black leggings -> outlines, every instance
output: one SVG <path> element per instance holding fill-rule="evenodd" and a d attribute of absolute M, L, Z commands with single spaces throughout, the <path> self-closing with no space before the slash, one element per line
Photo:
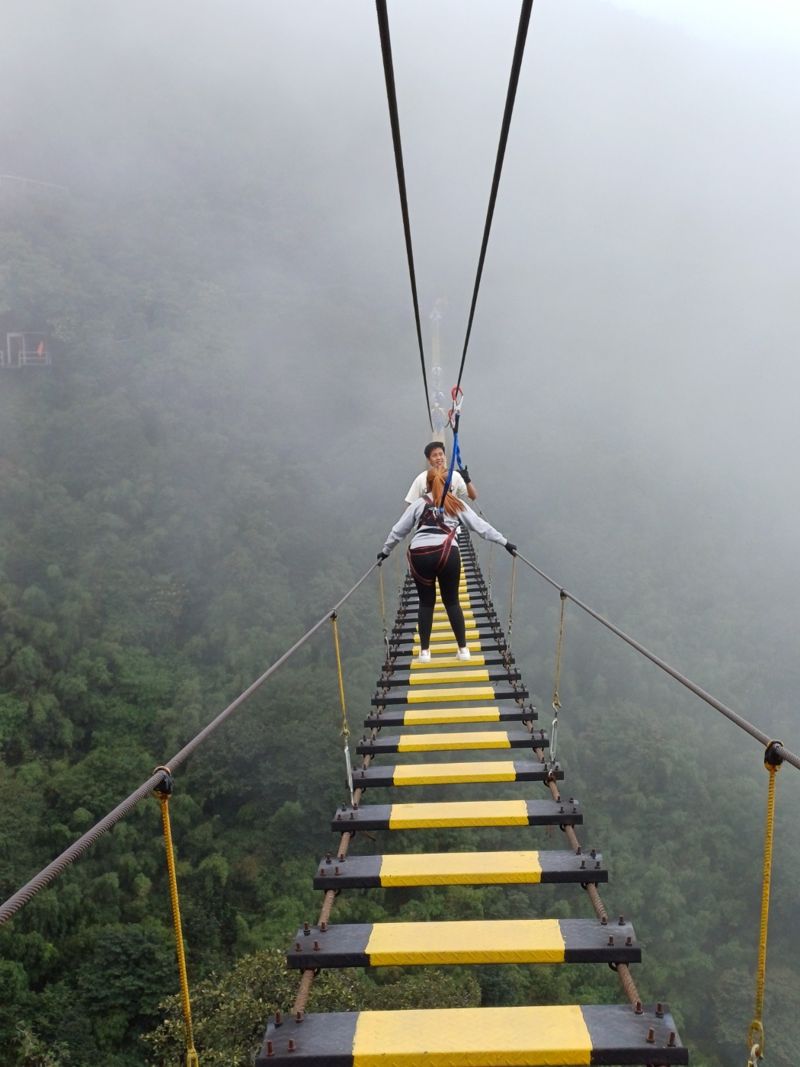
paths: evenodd
<path fill-rule="evenodd" d="M 460 551 L 453 544 L 447 562 L 436 576 L 435 569 L 439 559 L 439 552 L 423 553 L 411 552 L 414 568 L 422 577 L 430 579 L 438 578 L 441 599 L 445 607 L 457 643 L 460 648 L 465 646 L 466 640 L 464 615 L 459 602 L 459 584 L 461 573 Z M 415 577 L 419 598 L 418 626 L 420 639 L 420 647 L 424 650 L 429 648 L 433 619 L 436 589 L 435 584 L 424 584 Z"/>

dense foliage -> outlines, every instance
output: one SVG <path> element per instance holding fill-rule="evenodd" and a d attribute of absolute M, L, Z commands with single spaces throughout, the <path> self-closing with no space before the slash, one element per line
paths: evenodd
<path fill-rule="evenodd" d="M 2 233 L 3 321 L 11 328 L 47 330 L 55 365 L 2 373 L 0 417 L 6 443 L 0 458 L 0 891 L 4 898 L 142 781 L 314 622 L 367 566 L 406 486 L 373 490 L 383 515 L 366 517 L 357 470 L 343 463 L 375 428 L 359 429 L 357 397 L 329 368 L 317 377 L 342 425 L 322 455 L 297 450 L 303 416 L 297 366 L 237 328 L 238 312 L 255 295 L 231 284 L 230 257 L 258 239 L 247 219 L 231 223 L 230 247 L 198 249 L 171 239 L 203 223 L 207 206 L 175 198 L 168 225 L 141 204 L 123 221 L 79 203 L 16 205 Z M 750 748 L 667 682 L 572 614 L 568 631 L 561 752 L 572 789 L 587 805 L 586 843 L 601 848 L 612 871 L 609 906 L 632 916 L 646 950 L 640 982 L 645 998 L 670 1000 L 699 1067 L 738 1065 L 750 1012 L 756 939 L 764 781 Z M 179 776 L 172 807 L 198 1039 L 205 1063 L 246 1063 L 268 1012 L 291 1001 L 293 986 L 278 951 L 318 904 L 309 882 L 315 859 L 330 843 L 326 824 L 343 791 L 337 701 L 329 638 L 323 633 L 206 745 Z M 37 897 L 0 934 L 0 1041 L 8 1067 L 177 1063 L 181 1037 L 158 808 L 143 804 L 54 885 Z M 618 1000 L 618 986 L 608 970 L 508 967 L 427 975 L 333 976 L 318 984 L 317 1007 Z M 347 894 L 335 906 L 340 920 L 414 919 L 590 914 L 579 890 L 457 888 Z M 784 808 L 773 909 L 774 939 L 767 1001 L 770 1064 L 790 1067 L 796 1038 L 798 829 Z M 708 616 L 694 580 L 647 569 L 635 530 L 647 517 L 633 512 L 613 533 L 627 560 L 641 562 L 627 597 L 630 620 L 664 651 L 680 655 Z M 704 635 L 704 679 L 759 707 L 745 633 L 759 618 L 738 606 L 734 590 Z M 342 614 L 349 697 L 354 721 L 360 720 L 381 658 L 380 624 L 374 583 Z M 554 604 L 529 582 L 518 592 L 513 636 L 523 669 L 546 709 L 555 629 Z M 426 836 L 425 847 L 529 844 L 531 834 L 438 832 Z M 538 531 L 540 544 L 569 553 L 563 516 L 554 505 Z M 301 304 L 296 294 L 271 292 L 265 315 L 293 317 Z M 367 329 L 352 308 L 361 343 L 352 360 L 367 364 Z M 601 528 L 594 565 L 603 570 L 610 552 Z M 497 590 L 508 578 L 507 562 L 493 558 Z M 543 847 L 560 847 L 558 832 L 542 836 Z M 271 360 L 269 377 L 255 373 L 261 360 Z"/>

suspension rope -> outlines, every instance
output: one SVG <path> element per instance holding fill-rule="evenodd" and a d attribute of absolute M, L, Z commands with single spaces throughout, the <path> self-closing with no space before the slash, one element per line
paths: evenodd
<path fill-rule="evenodd" d="M 562 707 L 559 692 L 562 657 L 565 629 L 565 616 L 566 594 L 562 589 L 560 595 L 560 617 L 556 653 L 553 693 L 551 705 L 554 715 L 551 726 L 550 751 L 550 761 L 553 766 L 557 761 L 559 711 Z"/>
<path fill-rule="evenodd" d="M 772 741 L 769 735 L 682 674 L 661 658 L 578 598 L 570 593 L 518 551 L 516 557 L 581 609 L 650 661 L 759 742 L 766 748 L 775 744 L 775 755 L 800 770 L 800 756 L 786 748 L 780 743 Z"/>
<path fill-rule="evenodd" d="M 764 845 L 759 943 L 754 1016 L 749 1027 L 747 1041 L 750 1050 L 747 1067 L 757 1067 L 758 1061 L 764 1057 L 765 1041 L 764 1026 L 762 1021 L 766 970 L 766 963 L 768 924 L 774 832 L 776 780 L 782 761 L 781 757 L 777 753 L 777 748 L 781 746 L 781 742 L 772 741 L 767 748 L 764 759 L 764 765 L 769 774 L 764 840 Z"/>
<path fill-rule="evenodd" d="M 388 14 L 386 0 L 376 0 L 376 6 L 390 120 L 402 215 L 417 336 L 428 419 L 432 433 L 433 426 L 426 370 L 413 254 L 402 151 L 397 100 L 396 95 Z"/>
<path fill-rule="evenodd" d="M 379 576 L 379 600 L 382 623 L 382 631 L 387 660 L 390 658 L 390 647 L 386 617 L 386 609 L 384 583 L 383 568 L 379 566 L 378 570 Z"/>
<path fill-rule="evenodd" d="M 474 317 L 499 185 L 521 67 L 532 6 L 532 0 L 522 0 L 518 30 L 508 87 L 494 172 L 480 253 L 457 383 L 460 387 Z"/>
<path fill-rule="evenodd" d="M 149 796 L 163 777 L 163 771 L 157 771 L 125 799 L 3 903 L 0 907 L 0 926 L 9 920 L 38 893 L 88 850 L 101 836 L 123 818 L 143 799 Z M 167 762 L 172 772 L 185 761 L 205 739 L 209 736 L 252 695 L 297 651 L 329 620 L 331 613 L 342 607 L 377 567 L 377 560 L 369 568 L 336 604 L 330 609 L 291 647 L 199 733 Z"/>
<path fill-rule="evenodd" d="M 510 652 L 512 635 L 514 602 L 516 581 L 516 554 L 512 558 L 510 586 L 509 601 L 509 612 L 507 632 L 507 645 Z"/>
<path fill-rule="evenodd" d="M 338 630 L 337 615 L 334 611 L 330 617 L 331 621 L 337 668 L 339 694 L 342 717 L 342 725 L 341 734 L 344 739 L 344 753 L 347 776 L 347 782 L 352 805 L 354 801 L 354 794 L 351 757 L 349 748 L 350 730 L 347 711 Z"/>
<path fill-rule="evenodd" d="M 492 587 L 492 568 L 495 544 L 495 542 L 489 542 L 488 547 L 487 572 L 487 590 L 489 597 L 491 597 Z"/>
<path fill-rule="evenodd" d="M 173 789 L 173 780 L 170 767 L 162 766 L 156 768 L 154 773 L 161 772 L 161 779 L 154 792 L 160 804 L 166 857 L 179 978 L 186 1050 L 185 1067 L 200 1067 L 194 1041 L 190 997 L 185 955 L 174 852 L 169 809 L 169 802 Z"/>

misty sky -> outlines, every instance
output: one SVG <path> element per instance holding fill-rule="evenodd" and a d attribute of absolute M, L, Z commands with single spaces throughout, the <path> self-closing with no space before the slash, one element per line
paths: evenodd
<path fill-rule="evenodd" d="M 738 514 L 759 557 L 799 573 L 791 549 L 800 533 L 796 483 L 800 226 L 796 207 L 800 32 L 796 11 L 788 3 L 536 0 L 465 378 L 464 449 L 488 501 L 528 478 L 533 529 L 547 470 L 563 470 L 576 487 L 589 478 L 616 503 L 634 481 L 666 524 L 683 498 L 690 514 L 702 498 L 723 525 Z M 309 383 L 304 412 L 325 420 L 329 398 L 311 376 L 317 362 L 347 385 L 364 439 L 392 442 L 377 458 L 400 482 L 417 468 L 426 430 L 374 6 L 371 2 L 124 3 L 28 1 L 8 4 L 0 55 L 4 77 L 1 171 L 64 183 L 83 197 L 157 199 L 163 187 L 219 189 L 219 222 L 268 202 L 285 222 L 280 244 L 262 247 L 271 286 L 292 288 L 308 302 L 297 330 L 277 333 L 266 305 L 253 308 L 253 334 L 264 340 L 264 387 L 276 362 L 290 357 Z M 454 378 L 471 293 L 519 10 L 517 3 L 402 1 L 389 9 L 421 306 L 426 317 L 438 297 L 444 300 L 445 381 Z M 247 173 L 257 195 L 230 203 L 225 180 Z M 351 427 L 332 426 L 345 448 Z"/>

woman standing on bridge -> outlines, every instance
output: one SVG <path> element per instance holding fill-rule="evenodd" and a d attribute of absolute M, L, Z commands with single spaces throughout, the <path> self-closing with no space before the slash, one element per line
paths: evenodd
<path fill-rule="evenodd" d="M 461 560 L 457 537 L 461 523 L 485 539 L 503 545 L 513 556 L 517 547 L 448 490 L 441 508 L 435 503 L 442 500 L 447 479 L 447 471 L 442 467 L 429 470 L 427 476 L 428 494 L 410 505 L 389 533 L 378 558 L 382 562 L 399 542 L 417 526 L 408 551 L 409 568 L 418 590 L 419 600 L 418 626 L 420 642 L 419 660 L 425 662 L 431 659 L 430 647 L 437 579 L 442 602 L 446 610 L 458 647 L 457 659 L 469 660 L 464 616 L 459 601 L 459 587 L 461 572 Z"/>

